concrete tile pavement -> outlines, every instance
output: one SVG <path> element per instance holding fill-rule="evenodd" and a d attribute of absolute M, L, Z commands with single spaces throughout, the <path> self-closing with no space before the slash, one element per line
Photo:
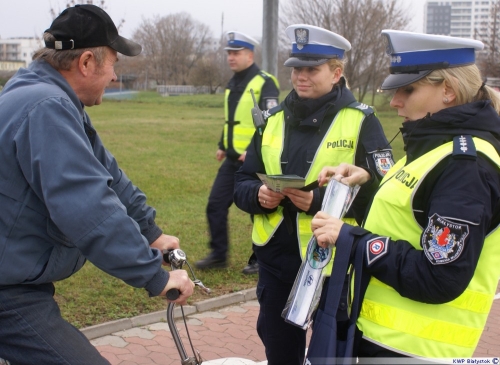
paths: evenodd
<path fill-rule="evenodd" d="M 263 346 L 255 330 L 255 324 L 260 305 L 255 299 L 215 310 L 194 313 L 188 316 L 186 321 L 191 339 L 194 347 L 200 354 L 205 364 L 244 365 L 265 364 L 265 355 Z M 91 340 L 94 345 L 104 357 L 114 365 L 155 364 L 180 364 L 180 357 L 166 322 L 158 322 L 152 324 L 120 331 Z M 193 353 L 187 340 L 187 333 L 182 320 L 178 319 L 176 323 L 187 353 L 191 357 Z"/>
<path fill-rule="evenodd" d="M 211 299 L 194 305 L 183 307 L 187 320 L 188 329 L 195 349 L 199 351 L 206 365 L 267 365 L 264 349 L 255 329 L 259 308 L 254 289 L 245 291 Z M 180 358 L 166 322 L 166 311 L 151 314 L 92 327 L 82 330 L 105 358 L 113 365 L 126 365 L 181 364 Z M 473 357 L 500 357 L 500 284 L 484 331 Z M 176 323 L 189 356 L 193 355 L 187 339 L 186 330 L 182 321 L 178 318 Z M 175 317 L 180 318 L 180 308 L 176 308 Z M 310 339 L 310 330 L 306 338 Z"/>

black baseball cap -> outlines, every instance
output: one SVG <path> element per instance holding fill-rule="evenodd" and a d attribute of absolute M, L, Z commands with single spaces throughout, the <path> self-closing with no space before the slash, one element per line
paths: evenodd
<path fill-rule="evenodd" d="M 142 46 L 135 42 L 120 36 L 114 23 L 107 13 L 101 8 L 97 6 L 89 4 L 83 4 L 65 9 L 52 23 L 49 29 L 45 30 L 56 38 L 56 42 L 45 42 L 46 47 L 52 49 L 61 50 L 76 49 L 107 46 L 122 54 L 129 56 L 137 56 L 142 50 Z"/>

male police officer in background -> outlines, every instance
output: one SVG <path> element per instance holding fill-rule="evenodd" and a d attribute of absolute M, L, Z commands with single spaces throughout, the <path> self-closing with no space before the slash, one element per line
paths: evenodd
<path fill-rule="evenodd" d="M 227 59 L 229 66 L 234 73 L 226 88 L 225 95 L 225 117 L 226 121 L 216 155 L 218 161 L 225 159 L 218 172 L 211 191 L 206 211 L 211 238 L 210 244 L 211 252 L 207 257 L 197 262 L 196 267 L 200 269 L 227 267 L 228 245 L 228 215 L 229 209 L 233 202 L 234 176 L 244 161 L 247 147 L 255 131 L 250 110 L 254 106 L 250 91 L 252 88 L 261 109 L 266 110 L 278 105 L 279 86 L 275 77 L 259 69 L 254 62 L 254 48 L 259 44 L 256 40 L 242 33 L 230 30 L 227 34 Z M 248 266 L 242 271 L 247 274 L 258 273 L 257 263 L 251 259 Z"/>
<path fill-rule="evenodd" d="M 192 293 L 194 285 L 183 270 L 169 272 L 162 269 L 162 250 L 180 247 L 177 237 L 165 235 L 155 223 L 155 210 L 146 204 L 146 197 L 128 178 L 102 143 L 84 108 L 100 104 L 106 86 L 117 79 L 114 68 L 118 52 L 132 57 L 141 53 L 141 45 L 120 36 L 110 17 L 99 7 L 92 5 L 77 5 L 63 11 L 44 34 L 45 47 L 36 52 L 28 69 L 22 69 L 7 83 L 0 96 L 0 357 L 14 364 L 90 364 L 94 365 L 109 364 L 77 329 L 64 320 L 54 299 L 54 282 L 69 277 L 81 268 L 87 259 L 101 269 L 133 286 L 145 288 L 151 296 L 165 295 L 168 289 L 177 288 L 181 292 L 177 303 L 184 303 Z"/>

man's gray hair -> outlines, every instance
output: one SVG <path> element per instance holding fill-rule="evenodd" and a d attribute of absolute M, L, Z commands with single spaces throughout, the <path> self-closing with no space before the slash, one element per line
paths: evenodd
<path fill-rule="evenodd" d="M 67 71 L 70 70 L 72 61 L 80 56 L 87 51 L 91 51 L 94 55 L 98 66 L 102 66 L 106 58 L 106 45 L 101 47 L 96 47 L 80 49 L 64 50 L 60 50 L 50 49 L 45 47 L 35 52 L 32 58 L 34 60 L 44 60 L 57 70 L 63 70 Z M 52 34 L 46 32 L 43 36 L 44 41 L 51 42 L 57 41 Z"/>

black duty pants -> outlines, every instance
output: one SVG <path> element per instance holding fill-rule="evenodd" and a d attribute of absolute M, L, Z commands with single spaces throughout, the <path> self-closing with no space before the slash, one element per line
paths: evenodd
<path fill-rule="evenodd" d="M 260 306 L 260 310 L 257 322 L 257 331 L 265 347 L 266 356 L 268 361 L 268 365 L 302 365 L 305 357 L 306 335 L 306 331 L 285 321 L 281 316 L 283 310 L 293 285 L 293 283 L 286 283 L 280 280 L 259 265 L 259 279 L 257 287 L 257 295 Z"/>
<path fill-rule="evenodd" d="M 211 237 L 210 246 L 212 250 L 211 254 L 214 258 L 223 260 L 227 259 L 229 242 L 228 233 L 228 215 L 230 206 L 233 204 L 234 182 L 235 174 L 242 164 L 240 161 L 233 161 L 227 158 L 221 164 L 211 190 L 206 211 L 209 228 Z"/>

